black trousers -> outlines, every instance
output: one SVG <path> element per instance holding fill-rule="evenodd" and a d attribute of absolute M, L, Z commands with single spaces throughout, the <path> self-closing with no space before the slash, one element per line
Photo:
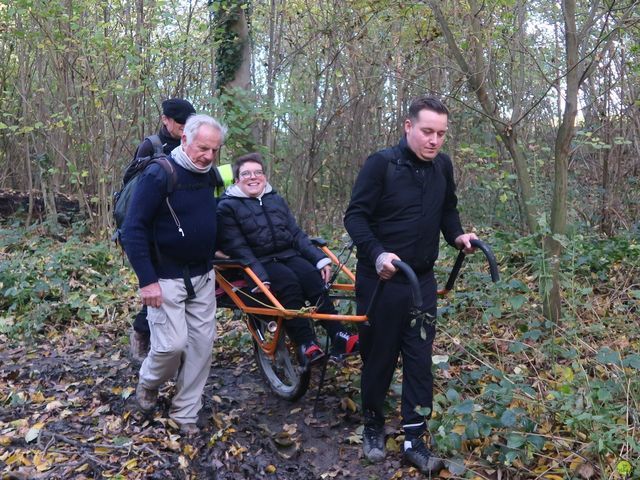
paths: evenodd
<path fill-rule="evenodd" d="M 424 325 L 419 318 L 412 327 L 412 318 L 410 314 L 411 288 L 399 271 L 391 280 L 385 282 L 375 302 L 375 307 L 369 317 L 369 325 L 360 324 L 360 351 L 363 362 L 361 380 L 362 407 L 366 425 L 380 428 L 384 423 L 384 403 L 400 354 L 402 354 L 403 377 L 402 384 L 401 410 L 402 420 L 405 432 L 417 436 L 423 433 L 426 427 L 424 415 L 415 411 L 417 407 L 426 408 L 431 412 L 433 396 L 432 350 L 436 327 L 425 319 Z M 433 270 L 418 276 L 424 304 L 419 309 L 433 316 L 431 320 L 435 320 L 437 310 L 436 285 Z M 368 308 L 378 280 L 378 276 L 368 276 L 360 274 L 356 279 L 356 298 L 358 314 L 365 314 Z M 426 330 L 426 339 L 421 338 L 421 326 Z"/>
<path fill-rule="evenodd" d="M 309 301 L 312 306 L 318 306 L 318 313 L 336 314 L 336 311 L 326 292 L 322 278 L 318 269 L 302 256 L 295 256 L 284 260 L 264 262 L 263 265 L 269 276 L 272 291 L 281 304 L 288 309 L 300 309 L 305 306 L 305 301 Z M 316 339 L 310 320 L 305 318 L 294 318 L 285 321 L 285 328 L 290 338 L 298 345 Z M 324 327 L 331 338 L 342 329 L 340 322 L 334 321 L 321 321 L 320 324 Z"/>

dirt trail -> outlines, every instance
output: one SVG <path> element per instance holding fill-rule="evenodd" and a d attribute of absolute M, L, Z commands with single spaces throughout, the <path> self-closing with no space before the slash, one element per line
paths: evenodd
<path fill-rule="evenodd" d="M 413 470 L 400 465 L 400 454 L 392 452 L 383 465 L 371 465 L 362 459 L 357 411 L 358 359 L 329 367 L 326 388 L 318 403 L 318 416 L 312 416 L 319 371 L 314 372 L 309 393 L 294 404 L 275 397 L 264 382 L 254 362 L 250 343 L 237 332 L 237 324 L 220 322 L 221 337 L 216 343 L 213 366 L 205 391 L 205 403 L 199 422 L 202 427 L 201 434 L 191 439 L 181 437 L 167 415 L 170 385 L 160 392 L 159 408 L 151 418 L 145 418 L 136 408 L 134 391 L 138 367 L 127 358 L 127 340 L 120 325 L 105 326 L 93 331 L 71 329 L 63 335 L 53 335 L 34 344 L 11 344 L 3 338 L 0 353 L 0 466 L 5 478 L 55 479 L 115 478 L 138 479 L 279 479 L 283 480 L 411 478 L 418 475 Z"/>

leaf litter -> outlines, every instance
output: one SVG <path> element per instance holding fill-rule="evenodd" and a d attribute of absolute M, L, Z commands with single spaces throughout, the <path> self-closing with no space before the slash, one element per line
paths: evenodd
<path fill-rule="evenodd" d="M 35 343 L 11 342 L 3 336 L 0 354 L 0 467 L 5 478 L 28 479 L 80 479 L 101 478 L 124 479 L 269 479 L 300 480 L 330 478 L 390 478 L 403 470 L 397 454 L 381 465 L 372 465 L 362 458 L 359 432 L 358 397 L 359 359 L 329 366 L 328 378 L 318 403 L 317 416 L 312 414 L 320 371 L 315 372 L 309 392 L 300 400 L 293 403 L 276 398 L 264 383 L 254 363 L 251 344 L 242 341 L 237 323 L 220 321 L 221 339 L 214 347 L 212 368 L 203 399 L 204 405 L 199 418 L 200 434 L 190 438 L 184 437 L 168 415 L 173 385 L 169 384 L 160 390 L 158 407 L 153 415 L 145 416 L 136 408 L 135 389 L 139 365 L 128 359 L 128 325 L 107 323 L 92 329 L 73 328 L 63 334 L 52 333 Z M 406 479 L 414 475 L 406 469 Z"/>

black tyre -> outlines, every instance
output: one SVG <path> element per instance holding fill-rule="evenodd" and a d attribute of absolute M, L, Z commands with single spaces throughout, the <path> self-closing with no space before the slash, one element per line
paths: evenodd
<path fill-rule="evenodd" d="M 254 350 L 257 363 L 263 376 L 273 392 L 280 398 L 290 401 L 295 401 L 304 395 L 308 389 L 310 378 L 310 370 L 301 366 L 297 360 L 294 346 L 285 335 L 281 333 L 277 346 L 274 358 L 272 358 L 261 349 L 254 339 Z M 267 322 L 252 316 L 253 322 L 260 330 L 268 341 L 272 336 L 268 331 L 266 327 Z"/>

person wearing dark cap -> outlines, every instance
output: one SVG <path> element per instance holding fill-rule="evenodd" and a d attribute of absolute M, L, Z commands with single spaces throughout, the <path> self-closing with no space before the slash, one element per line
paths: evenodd
<path fill-rule="evenodd" d="M 179 98 L 163 100 L 161 118 L 162 126 L 157 134 L 163 146 L 164 153 L 169 156 L 174 149 L 180 145 L 185 123 L 188 117 L 195 114 L 195 109 L 189 101 Z M 150 347 L 150 331 L 147 318 L 147 309 L 145 305 L 134 319 L 133 326 L 130 336 L 130 354 L 132 359 L 139 362 L 144 360 Z M 155 151 L 152 142 L 149 138 L 145 138 L 138 147 L 135 154 L 135 158 L 142 158 L 151 156 Z"/>
<path fill-rule="evenodd" d="M 162 101 L 162 113 L 161 118 L 162 126 L 157 134 L 160 138 L 163 148 L 165 154 L 169 155 L 180 143 L 185 123 L 188 117 L 196 113 L 194 108 L 190 102 L 186 100 L 177 98 Z M 141 158 L 151 156 L 154 152 L 152 141 L 147 138 L 137 147 L 135 158 Z"/>

